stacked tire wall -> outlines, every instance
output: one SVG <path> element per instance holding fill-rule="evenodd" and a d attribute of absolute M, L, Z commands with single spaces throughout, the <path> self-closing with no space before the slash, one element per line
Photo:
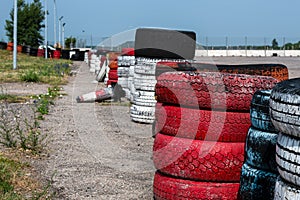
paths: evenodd
<path fill-rule="evenodd" d="M 277 178 L 279 174 L 277 168 L 275 157 L 275 151 L 278 134 L 278 132 L 273 125 L 269 113 L 269 103 L 271 90 L 259 90 L 254 95 L 251 102 L 250 114 L 251 118 L 251 126 L 247 136 L 245 150 L 245 163 L 243 164 L 238 199 L 243 200 L 255 200 L 259 199 L 270 200 L 274 200 L 274 191 Z"/>
<path fill-rule="evenodd" d="M 112 52 L 108 54 L 108 64 L 109 70 L 107 74 L 108 75 L 107 86 L 114 86 L 118 81 L 118 56 L 120 56 L 120 53 L 114 52 Z"/>
<path fill-rule="evenodd" d="M 278 81 L 271 77 L 209 72 L 197 73 L 167 72 L 160 75 L 157 80 L 156 89 L 157 100 L 156 115 L 155 139 L 153 150 L 153 158 L 154 164 L 157 170 L 154 181 L 154 199 L 237 199 L 240 182 L 241 169 L 244 161 L 244 149 L 246 136 L 250 126 L 250 105 L 252 97 L 255 91 L 263 89 L 271 89 Z"/>
<path fill-rule="evenodd" d="M 276 148 L 276 162 L 280 176 L 277 180 L 275 188 L 275 200 L 284 199 L 289 200 L 300 199 L 300 129 L 300 78 L 296 78 L 280 82 L 272 91 L 270 99 L 270 113 L 271 119 L 275 127 L 280 133 L 278 137 Z"/>
<path fill-rule="evenodd" d="M 156 63 L 160 60 L 156 59 L 145 58 L 137 57 L 136 60 L 136 64 L 134 67 L 133 85 L 134 89 L 133 98 L 133 103 L 130 109 L 130 114 L 132 121 L 136 122 L 153 124 L 155 117 L 155 107 L 156 103 L 155 96 L 155 89 L 156 79 L 155 75 Z"/>
<path fill-rule="evenodd" d="M 131 92 L 130 90 L 132 82 L 132 78 L 129 82 L 130 71 L 130 67 L 135 65 L 134 49 L 133 49 L 125 48 L 127 49 L 122 49 L 122 55 L 118 57 L 118 83 L 126 93 L 126 97 L 129 101 L 131 97 Z"/>
<path fill-rule="evenodd" d="M 161 29 L 141 28 L 142 29 L 137 29 L 135 39 L 135 48 L 136 64 L 134 68 L 134 75 L 133 80 L 135 93 L 133 95 L 133 104 L 131 107 L 131 119 L 136 122 L 147 123 L 152 124 L 155 119 L 155 109 L 156 101 L 155 96 L 156 74 L 156 66 L 158 62 L 163 61 L 175 62 L 179 60 L 193 59 L 195 54 L 196 36 L 195 32 L 185 31 L 181 31 Z"/>

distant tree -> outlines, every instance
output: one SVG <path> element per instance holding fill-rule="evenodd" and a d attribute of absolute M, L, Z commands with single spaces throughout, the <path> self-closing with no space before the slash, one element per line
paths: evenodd
<path fill-rule="evenodd" d="M 274 49 L 278 49 L 278 43 L 276 39 L 273 39 L 272 42 L 272 48 Z"/>
<path fill-rule="evenodd" d="M 69 49 L 75 46 L 76 42 L 76 38 L 72 37 L 69 37 L 65 39 L 65 45 L 67 49 Z"/>
<path fill-rule="evenodd" d="M 24 0 L 18 0 L 17 7 L 18 5 L 18 21 L 17 25 L 18 29 L 17 34 L 18 34 L 17 43 L 20 44 L 25 45 L 29 45 L 34 47 L 38 46 L 42 43 L 43 39 L 43 37 L 40 32 L 41 32 L 41 29 L 45 27 L 43 23 L 44 19 L 45 19 L 42 5 L 40 1 L 41 0 L 35 0 L 31 3 L 27 3 L 26 4 Z M 6 26 L 5 24 L 6 34 L 10 41 L 13 41 L 13 29 L 14 23 L 13 25 L 14 17 L 14 9 L 12 9 L 10 13 L 10 20 L 6 20 Z"/>
<path fill-rule="evenodd" d="M 284 49 L 287 50 L 293 50 L 295 45 L 291 43 L 288 43 L 284 45 Z"/>

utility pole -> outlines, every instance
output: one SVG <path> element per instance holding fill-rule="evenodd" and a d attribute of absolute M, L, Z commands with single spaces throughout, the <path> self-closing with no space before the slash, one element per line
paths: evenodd
<path fill-rule="evenodd" d="M 62 28 L 62 47 L 64 50 L 65 46 L 65 38 L 64 40 L 65 36 L 65 27 L 66 23 L 63 23 Z"/>
<path fill-rule="evenodd" d="M 62 15 L 59 19 L 59 32 L 58 30 L 59 34 L 59 43 L 62 48 L 61 37 L 61 21 L 63 18 L 63 17 Z"/>
<path fill-rule="evenodd" d="M 48 57 L 48 32 L 47 34 L 48 30 L 48 20 L 47 13 L 48 15 L 47 6 L 47 0 L 45 0 L 45 59 L 49 58 Z"/>
<path fill-rule="evenodd" d="M 18 14 L 17 10 L 18 8 L 17 4 L 17 0 L 14 0 L 14 31 L 13 36 L 14 38 L 13 45 L 14 43 L 13 48 L 13 69 L 16 70 L 17 68 L 17 12 Z"/>
<path fill-rule="evenodd" d="M 56 46 L 57 42 L 57 35 L 56 26 L 57 24 L 56 20 L 57 16 L 56 5 L 56 0 L 54 0 L 54 46 Z"/>

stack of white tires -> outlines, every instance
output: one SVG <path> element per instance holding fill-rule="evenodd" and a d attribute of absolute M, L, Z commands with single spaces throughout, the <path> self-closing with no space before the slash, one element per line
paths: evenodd
<path fill-rule="evenodd" d="M 155 94 L 156 76 L 155 78 L 156 65 L 161 59 L 138 58 L 136 60 L 136 64 L 134 67 L 134 72 L 133 83 L 135 91 L 133 95 L 133 104 L 131 107 L 131 116 L 132 120 L 136 122 L 147 123 L 153 123 L 155 119 L 155 108 L 156 102 L 155 98 Z"/>
<path fill-rule="evenodd" d="M 272 91 L 270 99 L 270 114 L 272 122 L 276 129 L 280 131 L 277 141 L 276 150 L 276 160 L 277 166 L 280 176 L 277 180 L 275 188 L 275 198 L 273 199 L 279 200 L 283 199 L 288 200 L 296 200 L 300 199 L 300 78 L 283 81 L 276 85 Z"/>
<path fill-rule="evenodd" d="M 137 29 L 135 37 L 135 48 L 136 65 L 134 66 L 133 85 L 135 92 L 133 92 L 133 104 L 131 107 L 131 118 L 133 122 L 147 123 L 152 124 L 155 119 L 155 111 L 156 101 L 155 96 L 156 74 L 156 69 L 157 63 L 162 61 L 175 62 L 178 60 L 193 59 L 195 54 L 195 33 L 186 31 L 178 31 L 162 29 L 140 28 L 142 29 Z"/>
<path fill-rule="evenodd" d="M 123 55 L 118 57 L 118 73 L 118 83 L 126 93 L 126 98 L 129 99 L 130 99 L 131 94 L 130 89 L 129 79 L 130 73 L 130 66 L 134 66 L 135 64 L 135 57 L 133 56 L 129 56 Z"/>
<path fill-rule="evenodd" d="M 100 65 L 100 61 L 99 57 L 95 54 L 92 54 L 91 57 L 90 63 L 89 68 L 90 66 L 90 72 L 92 73 L 96 73 L 97 64 L 98 65 Z"/>

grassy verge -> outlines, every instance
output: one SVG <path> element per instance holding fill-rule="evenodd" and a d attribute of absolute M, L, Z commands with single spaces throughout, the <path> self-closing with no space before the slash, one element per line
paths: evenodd
<path fill-rule="evenodd" d="M 69 65 L 72 63 L 68 60 L 56 59 L 46 59 L 39 57 L 35 57 L 29 56 L 25 54 L 19 53 L 18 56 L 18 66 L 17 70 L 13 70 L 13 56 L 12 51 L 0 50 L 0 83 L 7 82 L 36 82 L 45 83 L 53 85 L 57 85 L 66 84 L 68 75 L 70 71 Z"/>
<path fill-rule="evenodd" d="M 59 85 L 66 84 L 70 70 L 71 61 L 65 60 L 46 59 L 38 57 L 34 57 L 23 54 L 18 54 L 18 68 L 13 71 L 13 57 L 12 52 L 4 50 L 0 50 L 0 83 L 21 82 L 34 82 L 52 85 L 48 90 L 47 94 L 43 94 L 34 96 L 21 96 L 8 94 L 0 87 L 0 142 L 2 147 L 0 151 L 0 200 L 30 200 L 51 199 L 49 192 L 50 183 L 44 186 L 37 179 L 30 166 L 22 161 L 35 157 L 39 158 L 39 154 L 43 149 L 45 144 L 43 142 L 47 134 L 41 132 L 39 125 L 40 120 L 44 119 L 44 115 L 48 114 L 50 106 L 54 104 L 55 97 L 62 96 Z M 32 113 L 28 112 L 22 114 L 27 116 L 22 116 L 21 104 L 18 105 L 14 103 L 28 102 L 29 100 L 34 102 Z"/>
<path fill-rule="evenodd" d="M 19 161 L 15 158 L 13 159 L 8 157 L 17 156 L 13 155 L 5 156 L 0 153 L 0 199 L 7 200 L 29 200 L 48 199 L 52 198 L 48 191 L 48 186 L 44 187 L 36 180 L 32 178 L 32 170 L 27 163 L 23 163 Z"/>

